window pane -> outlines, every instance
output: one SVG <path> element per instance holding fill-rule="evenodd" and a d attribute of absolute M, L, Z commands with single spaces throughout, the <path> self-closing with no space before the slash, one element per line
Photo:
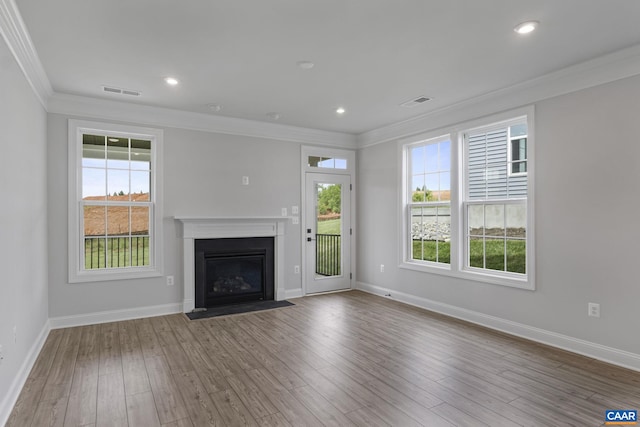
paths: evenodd
<path fill-rule="evenodd" d="M 490 236 L 498 236 L 505 237 L 505 206 L 501 204 L 495 205 L 487 204 L 489 205 L 485 205 L 485 235 Z"/>
<path fill-rule="evenodd" d="M 107 168 L 129 169 L 129 140 L 126 138 L 107 137 Z"/>
<path fill-rule="evenodd" d="M 151 141 L 131 139 L 131 154 L 130 158 L 131 162 L 131 166 L 130 166 L 132 170 L 151 170 Z"/>
<path fill-rule="evenodd" d="M 469 234 L 475 236 L 484 236 L 484 205 L 470 205 L 468 208 L 468 220 Z"/>
<path fill-rule="evenodd" d="M 131 266 L 146 266 L 150 265 L 150 239 L 149 235 L 150 225 L 150 208 L 146 207 L 131 207 L 131 231 L 132 235 L 131 252 Z"/>
<path fill-rule="evenodd" d="M 347 169 L 347 161 L 346 159 L 342 159 L 336 158 L 335 161 L 335 168 L 338 169 Z"/>
<path fill-rule="evenodd" d="M 425 192 L 426 188 L 424 180 L 424 175 L 414 175 L 412 178 L 412 189 L 411 194 L 413 202 L 423 202 L 427 201 Z"/>
<path fill-rule="evenodd" d="M 333 158 L 322 158 L 322 160 L 318 163 L 318 167 L 327 168 L 334 168 L 335 166 L 335 162 Z"/>
<path fill-rule="evenodd" d="M 318 167 L 319 162 L 320 163 L 322 159 L 321 157 L 313 156 L 309 156 L 308 159 L 308 166 L 313 167 Z"/>
<path fill-rule="evenodd" d="M 471 237 L 469 240 L 469 266 L 471 267 L 484 268 L 484 239 L 481 237 Z"/>
<path fill-rule="evenodd" d="M 127 206 L 109 206 L 107 209 L 107 233 L 108 237 L 128 235 L 130 234 L 129 212 L 130 208 Z"/>
<path fill-rule="evenodd" d="M 131 201 L 150 201 L 150 172 L 142 171 L 131 171 Z"/>
<path fill-rule="evenodd" d="M 437 201 L 438 199 L 439 190 L 440 186 L 439 181 L 439 173 L 429 173 L 425 175 L 425 184 L 427 192 L 427 201 Z"/>
<path fill-rule="evenodd" d="M 411 174 L 420 174 L 424 173 L 424 145 L 419 147 L 415 147 L 411 149 Z"/>
<path fill-rule="evenodd" d="M 511 140 L 511 160 L 515 161 L 522 160 L 526 160 L 527 157 L 526 138 L 522 138 L 520 139 L 515 139 Z"/>
<path fill-rule="evenodd" d="M 485 239 L 485 268 L 490 270 L 505 271 L 505 239 L 490 238 Z"/>
<path fill-rule="evenodd" d="M 438 144 L 430 144 L 425 146 L 425 172 L 437 172 L 438 170 L 439 159 L 438 156 Z"/>
<path fill-rule="evenodd" d="M 85 237 L 84 242 L 84 247 L 85 269 L 90 269 L 105 268 L 106 264 L 106 239 L 103 237 Z"/>
<path fill-rule="evenodd" d="M 507 237 L 526 238 L 526 230 L 527 218 L 526 205 L 522 204 L 510 204 L 506 206 L 506 217 Z"/>
<path fill-rule="evenodd" d="M 106 234 L 106 207 L 102 206 L 84 206 L 83 213 L 84 231 L 84 235 L 88 237 L 105 236 Z"/>
<path fill-rule="evenodd" d="M 422 213 L 422 207 L 412 207 L 410 213 L 411 211 L 411 216 L 410 220 L 412 247 L 412 259 L 416 259 L 421 260 L 423 255 L 422 238 L 423 240 Z"/>
<path fill-rule="evenodd" d="M 82 167 L 98 167 L 105 168 L 105 136 L 89 135 L 86 134 L 82 136 L 83 140 L 82 151 L 83 149 L 82 160 Z"/>
<path fill-rule="evenodd" d="M 129 170 L 107 170 L 107 183 L 108 199 L 118 201 L 129 201 Z"/>
<path fill-rule="evenodd" d="M 104 169 L 83 168 L 82 173 L 82 198 L 86 200 L 105 200 L 106 196 L 106 170 Z"/>
<path fill-rule="evenodd" d="M 506 271 L 517 273 L 526 274 L 526 240 L 515 240 L 507 239 L 506 243 L 507 257 L 507 264 Z"/>
<path fill-rule="evenodd" d="M 523 124 L 514 125 L 510 127 L 510 134 L 511 138 L 519 136 L 527 135 L 527 125 L 523 123 Z"/>

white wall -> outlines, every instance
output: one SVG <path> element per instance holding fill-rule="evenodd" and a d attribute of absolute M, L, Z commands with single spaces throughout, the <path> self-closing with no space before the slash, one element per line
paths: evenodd
<path fill-rule="evenodd" d="M 49 114 L 48 136 L 50 149 L 48 159 L 49 170 L 48 179 L 50 231 L 49 238 L 49 275 L 50 287 L 49 306 L 51 318 L 178 303 L 183 301 L 182 240 L 172 216 L 279 216 L 283 207 L 300 206 L 300 145 L 295 143 L 168 128 L 164 128 L 164 215 L 165 275 L 175 275 L 175 286 L 167 288 L 164 278 L 72 284 L 68 283 L 67 260 L 67 125 L 69 117 L 57 114 Z M 301 263 L 300 225 L 287 224 L 285 242 L 285 289 L 301 289 L 301 276 L 293 274 L 294 266 Z M 250 186 L 242 186 L 242 176 L 250 176 Z"/>
<path fill-rule="evenodd" d="M 640 146 L 638 134 L 638 120 L 640 116 L 640 77 L 634 77 L 539 102 L 535 106 L 536 206 L 536 291 L 528 291 L 452 278 L 398 268 L 399 179 L 398 144 L 392 141 L 358 151 L 358 224 L 358 278 L 362 283 L 426 299 L 640 355 L 637 309 L 640 293 L 639 281 L 634 269 L 640 258 Z M 601 303 L 601 319 L 587 317 L 587 302 Z M 380 264 L 385 264 L 385 273 L 380 273 Z M 484 115 L 495 113 L 487 110 Z"/>
<path fill-rule="evenodd" d="M 3 348 L 4 359 L 0 361 L 0 426 L 4 423 L 30 368 L 29 364 L 48 325 L 47 251 L 46 124 L 46 113 L 27 82 L 4 41 L 0 38 L 0 132 L 0 193 L 2 197 L 0 204 L 0 271 L 2 275 L 0 282 L 0 344 Z M 13 332 L 14 325 L 17 329 L 16 341 Z"/>

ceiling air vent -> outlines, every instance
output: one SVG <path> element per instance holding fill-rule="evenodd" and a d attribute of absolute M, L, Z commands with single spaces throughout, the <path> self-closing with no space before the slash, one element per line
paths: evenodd
<path fill-rule="evenodd" d="M 421 96 L 414 99 L 412 99 L 401 104 L 399 104 L 403 107 L 413 107 L 424 103 L 431 100 L 431 98 L 425 96 Z"/>
<path fill-rule="evenodd" d="M 118 88 L 116 87 L 102 86 L 104 92 L 116 94 L 126 95 L 133 96 L 140 96 L 142 92 L 138 91 L 125 89 Z"/>

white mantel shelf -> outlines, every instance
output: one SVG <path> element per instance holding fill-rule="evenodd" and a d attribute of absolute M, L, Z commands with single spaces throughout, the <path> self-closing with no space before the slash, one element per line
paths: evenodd
<path fill-rule="evenodd" d="M 184 289 L 183 312 L 191 312 L 195 307 L 194 289 L 195 285 L 195 257 L 194 244 L 197 239 L 258 237 L 274 237 L 274 253 L 275 257 L 274 280 L 275 285 L 274 292 L 275 301 L 285 299 L 284 270 L 284 244 L 285 224 L 291 217 L 277 216 L 218 217 L 177 216 L 172 218 L 182 224 L 182 234 L 184 249 L 184 263 L 183 267 L 184 275 Z"/>

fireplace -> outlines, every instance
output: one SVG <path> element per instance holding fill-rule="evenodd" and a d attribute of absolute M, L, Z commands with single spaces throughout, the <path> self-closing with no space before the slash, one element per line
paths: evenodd
<path fill-rule="evenodd" d="M 178 216 L 173 218 L 179 223 L 179 234 L 183 239 L 183 312 L 188 313 L 196 309 L 195 296 L 196 290 L 195 269 L 196 262 L 195 243 L 200 240 L 221 240 L 266 237 L 273 239 L 274 260 L 273 279 L 274 286 L 273 299 L 278 301 L 286 299 L 284 266 L 285 252 L 285 237 L 286 223 L 291 219 L 284 217 L 194 217 Z M 300 295 L 300 292 L 295 292 L 295 295 Z"/>
<path fill-rule="evenodd" d="M 195 308 L 204 308 L 251 301 L 274 300 L 274 237 L 253 237 L 251 238 L 229 238 L 195 239 Z"/>

